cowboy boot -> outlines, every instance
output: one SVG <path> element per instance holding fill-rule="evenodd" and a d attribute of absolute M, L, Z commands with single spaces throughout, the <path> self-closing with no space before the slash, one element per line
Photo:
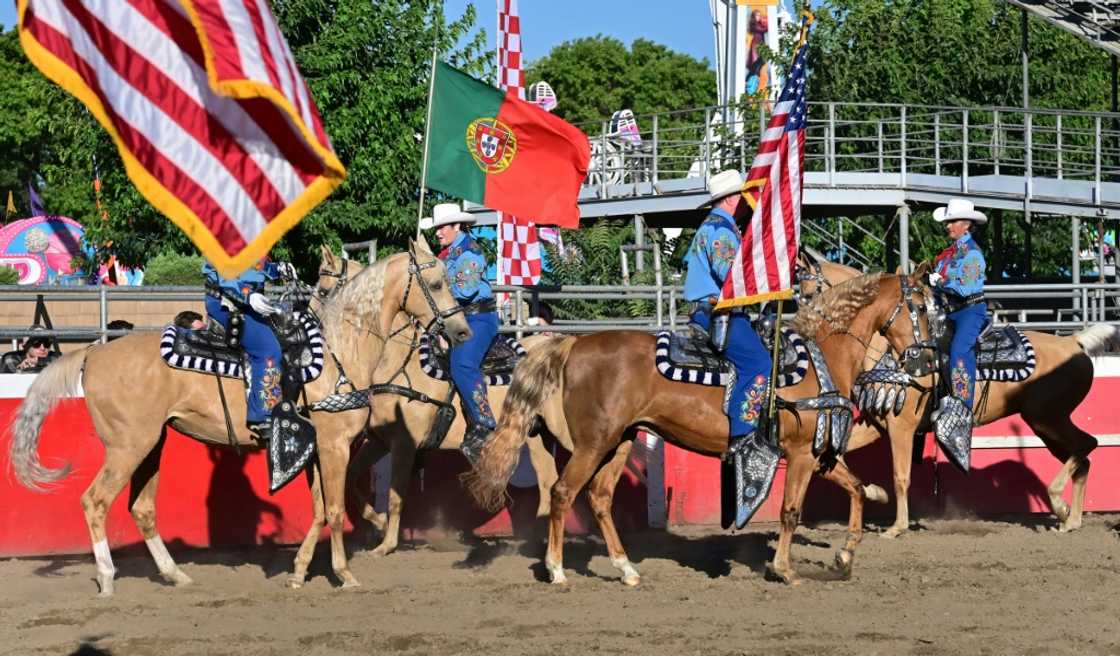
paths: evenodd
<path fill-rule="evenodd" d="M 468 426 L 460 446 L 461 451 L 473 467 L 477 462 L 494 429 L 480 422 L 471 422 Z"/>

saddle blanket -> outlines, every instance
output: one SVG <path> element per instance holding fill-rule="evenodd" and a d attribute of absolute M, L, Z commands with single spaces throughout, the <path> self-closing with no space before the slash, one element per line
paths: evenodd
<path fill-rule="evenodd" d="M 991 328 L 983 333 L 977 348 L 977 379 L 1001 382 L 1015 382 L 1025 380 L 1032 375 L 1036 367 L 1036 358 L 1033 346 L 1028 338 L 1016 327 L 1008 325 Z"/>
<path fill-rule="evenodd" d="M 490 347 L 480 368 L 487 385 L 492 386 L 506 386 L 510 384 L 515 366 L 527 353 L 523 346 L 514 337 L 507 335 L 498 335 Z M 449 354 L 430 338 L 425 332 L 420 337 L 418 348 L 419 362 L 423 371 L 432 378 L 443 381 L 450 381 Z"/>
<path fill-rule="evenodd" d="M 656 334 L 655 363 L 659 373 L 670 380 L 710 386 L 726 387 L 731 377 L 731 364 L 713 350 L 702 330 L 696 330 L 691 327 L 682 331 L 672 332 L 666 331 Z M 782 341 L 777 382 L 779 388 L 797 385 L 807 373 L 810 357 L 803 338 L 791 329 L 781 328 Z"/>
<path fill-rule="evenodd" d="M 224 342 L 224 336 L 217 335 L 208 329 L 194 330 L 178 327 L 173 324 L 167 326 L 163 332 L 160 344 L 161 357 L 171 368 L 219 375 L 223 377 L 249 379 L 244 362 L 245 356 L 243 349 L 231 349 Z M 297 318 L 306 337 L 306 343 L 300 361 L 300 373 L 304 383 L 315 380 L 322 373 L 324 358 L 324 340 L 318 324 L 310 315 L 300 314 Z"/>

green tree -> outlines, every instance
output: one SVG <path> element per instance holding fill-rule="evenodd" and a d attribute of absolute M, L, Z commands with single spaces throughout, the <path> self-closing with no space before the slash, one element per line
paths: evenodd
<path fill-rule="evenodd" d="M 414 229 L 418 201 L 421 147 L 417 136 L 423 132 L 432 45 L 437 45 L 443 58 L 478 75 L 487 75 L 486 32 L 471 33 L 476 14 L 472 4 L 461 17 L 448 21 L 441 0 L 420 3 L 401 0 L 275 0 L 272 7 L 323 118 L 328 135 L 349 173 L 347 181 L 278 244 L 277 255 L 294 260 L 303 271 L 311 271 L 320 245 L 378 237 L 385 248 L 402 247 Z M 142 264 L 157 253 L 172 251 L 186 254 L 196 252 L 183 233 L 147 203 L 128 179 L 112 141 L 81 104 L 41 75 L 24 57 L 14 29 L 0 36 L 0 152 L 5 153 L 5 166 L 0 168 L 0 191 L 12 189 L 25 209 L 27 181 L 38 171 L 45 183 L 41 193 L 48 211 L 70 216 L 84 224 L 89 239 L 107 254 L 109 245 L 124 264 Z M 102 182 L 101 199 L 108 217 L 103 221 L 96 206 L 92 183 L 96 159 Z"/>
<path fill-rule="evenodd" d="M 1008 3 L 988 0 L 824 0 L 813 9 L 817 17 L 809 40 L 810 54 L 809 99 L 823 101 L 974 107 L 983 106 L 1021 107 L 1022 103 L 1022 74 L 1020 54 L 1020 10 Z M 1030 105 L 1035 108 L 1107 110 L 1110 97 L 1108 55 L 1103 51 L 1033 16 L 1028 20 L 1030 56 Z M 1001 234 L 996 236 L 997 224 L 980 230 L 980 241 L 988 251 L 989 279 L 1069 275 L 1069 220 L 1038 216 L 1028 225 L 1021 212 L 1003 212 Z M 933 221 L 928 211 L 914 211 L 911 222 L 911 257 L 916 260 L 935 256 L 947 243 L 942 227 Z M 879 242 L 850 227 L 844 240 L 886 267 L 898 262 Z M 854 217 L 854 221 L 866 230 L 885 238 L 891 251 L 897 246 L 897 227 L 888 216 Z M 993 156 L 982 131 L 969 133 L 974 143 L 973 157 Z M 872 120 L 898 110 L 857 108 L 869 131 L 876 129 Z M 866 143 L 841 143 L 839 155 L 866 148 Z M 786 38 L 784 54 L 774 59 L 780 67 L 787 60 L 794 39 Z M 975 113 L 974 124 L 993 123 L 992 113 Z M 825 220 L 825 230 L 834 235 L 841 228 L 834 219 Z M 824 243 L 810 234 L 804 241 L 819 248 Z M 1010 157 L 1023 156 L 1014 144 L 1006 154 Z M 862 162 L 841 160 L 837 165 L 858 167 Z M 1036 144 L 1036 159 L 1051 156 Z M 1006 129 L 1012 141 L 1019 139 L 1013 125 Z M 1022 121 L 1011 113 L 1009 121 Z"/>
<path fill-rule="evenodd" d="M 484 30 L 470 36 L 476 17 L 474 6 L 469 4 L 464 15 L 450 22 L 444 14 L 442 0 L 416 3 L 403 0 L 277 0 L 273 5 L 277 18 L 319 108 L 334 147 L 348 171 L 348 180 L 283 239 L 281 251 L 308 269 L 320 243 L 336 244 L 377 237 L 382 247 L 400 249 L 415 232 L 422 150 L 419 137 L 423 134 L 433 45 L 437 43 L 441 58 L 476 75 L 487 76 L 490 59 Z"/>
<path fill-rule="evenodd" d="M 707 106 L 716 103 L 716 76 L 706 59 L 700 60 L 645 39 L 636 39 L 628 49 L 620 40 L 600 35 L 565 42 L 555 47 L 545 56 L 530 63 L 525 76 L 529 85 L 544 79 L 553 87 L 559 102 L 554 113 L 575 124 L 605 120 L 616 110 L 628 108 L 639 116 L 655 113 Z"/>

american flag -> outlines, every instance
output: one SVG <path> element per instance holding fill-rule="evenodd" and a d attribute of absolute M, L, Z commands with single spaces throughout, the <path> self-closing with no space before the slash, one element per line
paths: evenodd
<path fill-rule="evenodd" d="M 805 133 L 807 110 L 805 96 L 807 47 L 805 43 L 809 21 L 803 21 L 801 44 L 796 53 L 784 87 L 766 129 L 761 136 L 759 151 L 754 160 L 743 189 L 743 195 L 754 210 L 751 220 L 744 230 L 738 251 L 723 286 L 718 308 L 759 303 L 767 300 L 791 297 L 800 230 Z"/>
<path fill-rule="evenodd" d="M 132 181 L 151 204 L 180 226 L 223 275 L 236 275 L 268 252 L 273 244 L 345 179 L 345 170 L 333 151 L 308 88 L 265 0 L 26 0 L 19 3 L 20 40 L 29 58 L 44 74 L 81 100 L 114 139 Z"/>
<path fill-rule="evenodd" d="M 498 284 L 533 285 L 539 283 L 541 272 L 541 256 L 537 230 L 533 222 L 507 213 L 499 213 L 498 245 L 499 261 L 497 269 Z M 517 0 L 497 0 L 498 22 L 498 45 L 497 49 L 499 86 L 504 90 L 516 90 L 519 98 L 525 99 L 524 74 L 521 64 L 521 44 L 520 21 Z"/>

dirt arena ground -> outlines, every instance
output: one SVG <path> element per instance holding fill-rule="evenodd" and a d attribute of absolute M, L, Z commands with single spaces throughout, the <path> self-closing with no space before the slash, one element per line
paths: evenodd
<path fill-rule="evenodd" d="M 117 554 L 117 597 L 96 599 L 91 556 L 0 561 L 0 654 L 172 655 L 187 654 L 518 654 L 824 654 L 1120 654 L 1120 515 L 1089 515 L 1084 530 L 1070 535 L 1054 534 L 1042 520 L 926 520 L 921 529 L 895 542 L 867 534 L 850 581 L 837 580 L 827 566 L 844 535 L 840 524 L 801 528 L 793 553 L 805 584 L 792 588 L 764 579 L 764 563 L 772 556 L 775 528 L 763 526 L 733 536 L 713 529 L 625 535 L 644 582 L 637 590 L 621 586 L 598 539 L 570 538 L 565 558 L 571 584 L 565 588 L 542 584 L 541 542 L 508 540 L 448 540 L 405 544 L 401 551 L 381 560 L 371 556 L 360 536 L 350 541 L 354 570 L 364 587 L 338 590 L 322 543 L 308 587 L 295 592 L 282 587 L 293 557 L 289 549 L 181 552 L 175 555 L 196 584 L 182 590 L 162 585 L 146 552 Z"/>

